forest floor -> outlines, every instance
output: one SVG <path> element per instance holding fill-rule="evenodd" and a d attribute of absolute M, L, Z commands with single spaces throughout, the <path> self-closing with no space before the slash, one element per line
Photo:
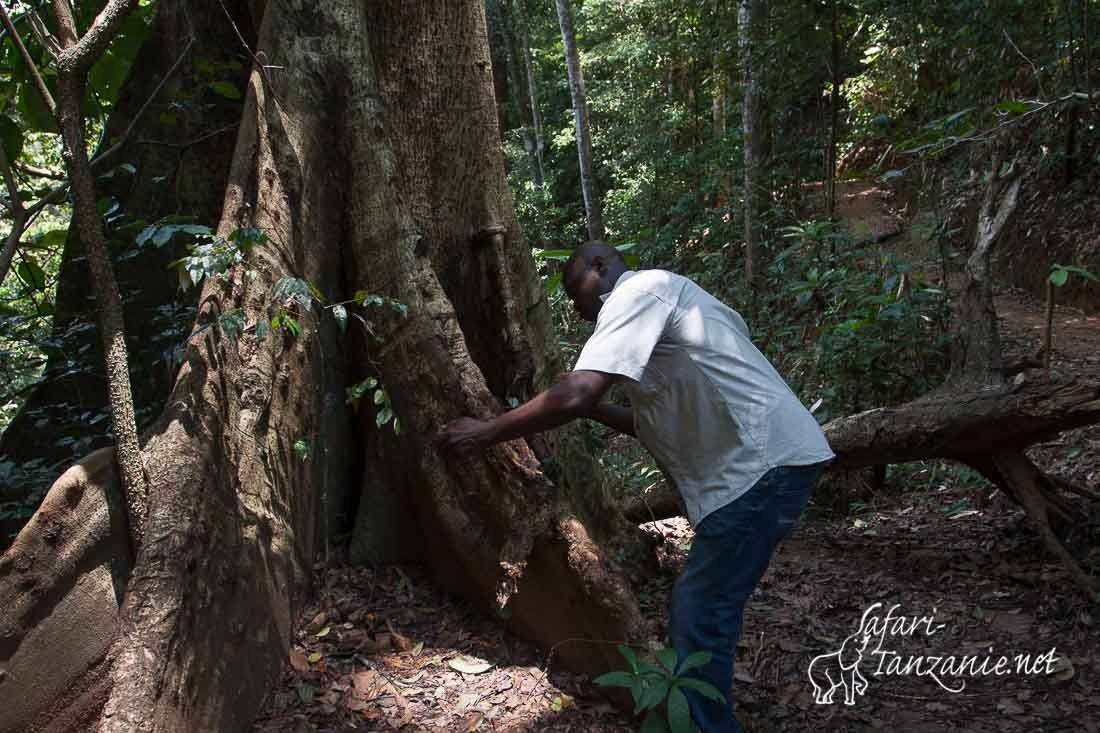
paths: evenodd
<path fill-rule="evenodd" d="M 750 731 L 975 731 L 1100 731 L 1100 699 L 1093 694 L 1100 679 L 1100 607 L 1075 590 L 1062 566 L 1046 555 L 1028 519 L 987 482 L 964 470 L 931 461 L 894 468 L 883 491 L 852 503 L 846 514 L 811 509 L 803 527 L 779 549 L 746 610 L 743 635 L 737 650 L 735 693 L 739 717 Z M 602 699 L 588 680 L 569 674 L 534 648 L 505 634 L 499 623 L 436 590 L 420 569 L 332 566 L 317 568 L 317 598 L 304 610 L 282 680 L 253 730 L 264 733 L 302 733 L 326 731 L 631 731 L 638 726 Z M 837 652 L 868 610 L 882 620 L 893 606 L 889 622 L 882 622 L 858 664 L 868 686 L 847 706 L 840 690 L 833 704 L 816 704 L 807 669 L 816 657 Z M 1100 428 L 1072 430 L 1028 453 L 1043 469 L 1100 491 Z M 1059 307 L 1055 317 L 1054 366 L 1095 374 L 1100 368 L 1100 318 Z M 1043 304 L 1006 286 L 995 295 L 1006 353 L 1034 354 L 1045 323 Z M 685 519 L 671 519 L 648 527 L 664 534 L 664 571 L 639 594 L 656 635 L 664 626 L 669 590 L 692 538 Z M 841 208 L 858 226 L 879 227 L 889 215 L 889 198 L 870 185 L 842 186 Z M 1100 567 L 1100 522 L 1095 521 L 1070 540 L 1071 549 L 1086 567 Z M 897 244 L 909 257 L 921 253 L 905 231 Z M 944 670 L 968 657 L 971 661 L 962 677 Z M 1007 658 L 1007 675 L 993 672 L 1002 655 Z M 814 668 L 835 661 L 826 655 Z"/>

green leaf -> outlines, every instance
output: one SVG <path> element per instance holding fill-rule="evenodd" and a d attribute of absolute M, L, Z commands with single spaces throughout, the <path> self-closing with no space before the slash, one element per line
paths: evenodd
<path fill-rule="evenodd" d="M 3 148 L 10 164 L 18 159 L 22 151 L 24 139 L 24 135 L 21 127 L 14 122 L 8 117 L 4 115 L 0 115 L 0 141 L 2 141 Z"/>
<path fill-rule="evenodd" d="M 307 308 L 311 306 L 315 297 L 315 290 L 309 282 L 303 279 L 290 277 L 283 277 L 272 287 L 272 298 L 281 303 L 292 300 Z"/>
<path fill-rule="evenodd" d="M 313 686 L 305 683 L 298 684 L 296 689 L 298 696 L 302 703 L 308 704 L 313 700 L 316 690 Z"/>
<path fill-rule="evenodd" d="M 664 718 L 658 711 L 652 709 L 645 719 L 640 729 L 640 733 L 668 733 L 668 728 Z"/>
<path fill-rule="evenodd" d="M 620 644 L 616 646 L 620 653 L 626 660 L 632 671 L 636 673 L 638 670 L 638 664 L 636 655 L 633 649 L 625 645 Z"/>
<path fill-rule="evenodd" d="M 211 82 L 207 85 L 210 90 L 223 97 L 234 100 L 242 98 L 241 92 L 233 83 L 226 81 Z"/>
<path fill-rule="evenodd" d="M 43 103 L 36 88 L 30 81 L 26 80 L 18 86 L 17 109 L 25 131 L 29 131 L 55 133 L 59 132 L 55 120 Z M 56 88 L 47 77 L 47 85 L 56 100 Z M 16 67 L 20 70 L 24 64 L 20 63 Z"/>
<path fill-rule="evenodd" d="M 300 335 L 302 331 L 302 328 L 298 321 L 288 315 L 284 315 L 283 318 L 282 325 L 296 337 Z"/>
<path fill-rule="evenodd" d="M 392 409 L 388 407 L 385 407 L 380 410 L 376 416 L 376 424 L 379 428 L 384 425 L 393 417 L 393 413 Z"/>
<path fill-rule="evenodd" d="M 549 276 L 548 275 L 545 285 L 546 294 L 551 294 L 561 286 L 562 280 L 562 273 L 555 273 Z"/>
<path fill-rule="evenodd" d="M 677 679 L 676 687 L 688 688 L 696 691 L 708 698 L 717 702 L 721 703 L 725 702 L 725 698 L 718 689 L 711 684 L 702 680 L 690 677 L 685 677 Z"/>
<path fill-rule="evenodd" d="M 676 668 L 677 654 L 674 648 L 662 648 L 655 651 L 655 655 L 660 663 L 667 669 L 670 674 L 675 674 Z"/>
<path fill-rule="evenodd" d="M 298 439 L 293 446 L 293 450 L 299 459 L 304 461 L 310 456 L 310 450 L 308 445 L 304 440 Z"/>
<path fill-rule="evenodd" d="M 566 262 L 572 255 L 574 250 L 570 249 L 535 249 L 531 251 L 536 260 L 552 260 Z"/>
<path fill-rule="evenodd" d="M 42 268 L 32 259 L 27 258 L 19 263 L 16 269 L 18 277 L 30 288 L 34 290 L 43 290 L 45 287 L 45 274 Z"/>
<path fill-rule="evenodd" d="M 1088 280 L 1095 282 L 1100 282 L 1100 278 L 1084 268 L 1076 266 L 1054 264 L 1054 267 L 1058 269 L 1066 271 L 1068 273 L 1076 274 Z"/>
<path fill-rule="evenodd" d="M 1027 103 L 1017 100 L 1005 100 L 996 105 L 994 109 L 1008 114 L 1014 116 L 1028 112 L 1032 108 Z"/>
<path fill-rule="evenodd" d="M 378 405 L 382 404 L 385 400 L 385 392 L 380 389 L 374 392 L 373 399 L 374 404 Z"/>
<path fill-rule="evenodd" d="M 654 681 L 645 687 L 639 699 L 632 714 L 637 715 L 643 711 L 657 706 L 664 701 L 669 692 L 670 684 L 666 678 L 665 680 Z"/>
<path fill-rule="evenodd" d="M 693 727 L 687 700 L 683 692 L 679 688 L 674 688 L 669 692 L 667 708 L 669 727 L 673 733 L 692 733 Z"/>
<path fill-rule="evenodd" d="M 68 229 L 55 229 L 37 235 L 28 242 L 23 245 L 24 249 L 43 250 L 63 246 L 67 239 L 68 233 Z"/>
<path fill-rule="evenodd" d="M 157 247 L 161 247 L 168 243 L 176 233 L 184 233 L 197 237 L 212 236 L 213 232 L 208 226 L 195 224 L 171 224 L 155 223 L 144 228 L 135 239 L 135 244 L 140 247 L 150 243 Z"/>
<path fill-rule="evenodd" d="M 226 336 L 231 339 L 236 339 L 244 329 L 246 321 L 244 313 L 241 309 L 236 309 L 223 314 L 218 319 L 218 323 L 219 327 Z"/>
<path fill-rule="evenodd" d="M 682 674 L 693 669 L 706 665 L 712 660 L 712 653 L 708 651 L 698 651 L 689 655 L 680 665 L 676 674 Z"/>
<path fill-rule="evenodd" d="M 631 688 L 636 677 L 630 673 L 622 671 L 614 671 L 600 675 L 592 681 L 599 686 Z"/>
<path fill-rule="evenodd" d="M 1059 268 L 1052 271 L 1049 277 L 1050 282 L 1057 287 L 1062 287 L 1068 281 L 1069 272 L 1063 268 Z"/>
<path fill-rule="evenodd" d="M 332 311 L 340 331 L 342 335 L 346 334 L 348 317 L 346 308 L 342 305 L 333 305 Z"/>

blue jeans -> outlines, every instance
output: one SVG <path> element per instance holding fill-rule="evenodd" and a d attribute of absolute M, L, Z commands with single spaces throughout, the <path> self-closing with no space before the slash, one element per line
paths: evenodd
<path fill-rule="evenodd" d="M 733 715 L 733 658 L 741 631 L 744 605 L 768 566 L 777 542 L 791 534 L 825 464 L 809 466 L 782 466 L 769 471 L 743 495 L 705 517 L 696 528 L 694 540 L 684 569 L 672 591 L 669 636 L 680 660 L 699 650 L 711 651 L 710 663 L 687 673 L 711 684 L 727 698 L 723 704 L 713 701 L 692 690 L 685 690 L 693 719 L 703 733 L 739 733 L 743 730 Z"/>

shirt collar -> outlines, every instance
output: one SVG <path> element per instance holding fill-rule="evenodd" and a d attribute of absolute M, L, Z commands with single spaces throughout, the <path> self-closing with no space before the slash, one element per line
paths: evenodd
<path fill-rule="evenodd" d="M 607 298 L 613 293 L 615 288 L 616 288 L 628 279 L 636 274 L 636 271 L 628 270 L 623 272 L 614 284 L 611 290 L 604 294 L 598 296 L 601 302 L 606 302 Z"/>

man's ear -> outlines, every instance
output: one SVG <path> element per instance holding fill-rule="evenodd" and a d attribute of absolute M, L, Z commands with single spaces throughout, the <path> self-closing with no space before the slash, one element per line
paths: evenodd
<path fill-rule="evenodd" d="M 600 255 L 597 255 L 592 258 L 591 263 L 596 272 L 602 277 L 607 273 L 607 265 L 604 257 Z"/>

